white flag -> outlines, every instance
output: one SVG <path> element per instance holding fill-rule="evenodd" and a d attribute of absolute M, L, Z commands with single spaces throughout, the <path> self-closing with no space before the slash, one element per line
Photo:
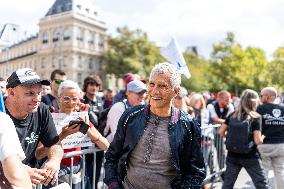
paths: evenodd
<path fill-rule="evenodd" d="M 169 62 L 176 66 L 181 74 L 184 74 L 187 78 L 188 80 L 191 76 L 191 75 L 185 61 L 183 56 L 180 50 L 176 40 L 177 39 L 173 38 L 172 39 L 168 46 L 164 48 L 161 48 L 160 52 L 162 56 L 166 58 Z"/>

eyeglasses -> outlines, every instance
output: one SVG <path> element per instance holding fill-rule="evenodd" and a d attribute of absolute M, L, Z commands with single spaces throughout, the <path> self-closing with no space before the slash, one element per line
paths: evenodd
<path fill-rule="evenodd" d="M 55 79 L 54 82 L 59 85 L 65 80 L 58 79 Z"/>
<path fill-rule="evenodd" d="M 69 102 L 71 99 L 74 103 L 75 102 L 79 100 L 79 97 L 74 97 L 64 96 L 62 97 L 64 102 Z"/>

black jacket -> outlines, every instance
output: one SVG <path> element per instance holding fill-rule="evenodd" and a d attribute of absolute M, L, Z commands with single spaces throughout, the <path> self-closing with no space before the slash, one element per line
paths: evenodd
<path fill-rule="evenodd" d="M 172 188 L 193 189 L 200 189 L 205 176 L 205 167 L 203 157 L 201 151 L 201 136 L 200 129 L 197 122 L 192 119 L 184 112 L 180 111 L 175 108 L 172 108 L 172 112 L 170 124 L 168 130 L 170 147 L 171 149 L 172 159 L 177 175 L 171 185 Z M 149 118 L 150 105 L 141 105 L 129 109 L 124 112 L 119 121 L 117 131 L 114 137 L 114 139 L 105 155 L 106 159 L 105 168 L 106 175 L 104 181 L 109 187 L 110 189 L 115 188 L 121 188 L 123 179 L 126 175 L 126 167 L 129 154 L 134 148 L 143 134 Z"/>

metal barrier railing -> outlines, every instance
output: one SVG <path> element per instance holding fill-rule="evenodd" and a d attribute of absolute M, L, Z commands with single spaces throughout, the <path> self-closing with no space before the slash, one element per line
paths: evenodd
<path fill-rule="evenodd" d="M 218 133 L 218 129 L 220 126 L 220 124 L 213 125 L 209 124 L 210 125 L 202 126 L 201 128 L 201 132 L 202 140 L 201 147 L 204 159 L 206 171 L 206 177 L 204 181 L 204 184 L 211 184 L 211 188 L 213 188 L 214 183 L 222 180 L 222 174 L 224 173 L 225 169 L 226 149 L 225 151 L 224 139 Z"/>
<path fill-rule="evenodd" d="M 221 180 L 221 176 L 225 169 L 225 164 L 226 152 L 224 143 L 224 139 L 218 134 L 218 129 L 220 126 L 220 124 L 213 125 L 209 124 L 211 125 L 201 126 L 201 132 L 202 140 L 201 147 L 205 163 L 206 173 L 206 177 L 203 184 L 212 184 L 212 189 L 214 183 Z M 71 159 L 70 173 L 69 178 L 69 184 L 72 189 L 72 182 L 74 163 L 74 156 L 82 156 L 82 164 L 81 170 L 82 168 L 81 181 L 81 189 L 85 189 L 85 181 L 84 176 L 85 178 L 86 162 L 86 154 L 94 154 L 93 167 L 93 182 L 92 189 L 96 189 L 95 181 L 96 173 L 96 152 L 103 150 L 98 149 L 94 148 L 96 147 L 91 147 L 91 148 L 80 150 L 82 151 L 76 151 L 65 153 L 63 159 L 67 158 Z M 103 178 L 105 173 L 103 166 L 102 167 Z M 42 189 L 41 184 L 36 189 Z M 105 184 L 103 184 L 103 189 L 107 188 Z M 57 180 L 57 186 L 58 184 L 58 178 Z"/>
<path fill-rule="evenodd" d="M 90 148 L 79 150 L 81 151 L 74 151 L 66 153 L 64 155 L 63 159 L 70 158 L 71 162 L 70 166 L 69 183 L 71 189 L 73 184 L 73 178 L 72 180 L 74 173 L 73 174 L 74 166 L 74 157 L 77 156 L 81 156 L 82 160 L 80 164 L 81 164 L 81 189 L 90 189 L 85 187 L 86 185 L 85 181 L 86 163 L 86 154 L 92 154 L 94 155 L 93 164 L 93 176 L 92 181 L 93 179 L 92 189 L 96 189 L 96 183 L 95 185 L 96 175 L 96 153 L 103 150 L 98 149 L 94 147 L 88 147 Z M 41 185 L 39 185 L 35 188 L 37 189 L 41 189 L 44 187 Z M 60 176 L 57 180 L 56 185 L 58 185 L 58 180 L 60 180 Z M 105 188 L 105 185 L 103 185 L 103 189 Z M 103 178 L 104 176 L 104 170 L 103 172 Z"/>

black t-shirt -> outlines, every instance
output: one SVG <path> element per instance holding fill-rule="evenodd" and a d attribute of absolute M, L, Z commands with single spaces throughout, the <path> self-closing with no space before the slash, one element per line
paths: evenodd
<path fill-rule="evenodd" d="M 26 119 L 20 120 L 13 117 L 7 109 L 6 110 L 7 114 L 11 117 L 16 128 L 17 133 L 23 149 L 27 158 L 22 162 L 34 168 L 36 164 L 35 151 L 40 140 L 45 147 L 49 147 L 55 144 L 59 141 L 59 137 L 56 130 L 51 114 L 47 106 L 42 103 L 38 106 L 37 112 L 30 113 Z"/>
<path fill-rule="evenodd" d="M 101 113 L 103 109 L 103 102 L 101 98 L 97 96 L 96 97 L 96 101 L 93 101 L 89 99 L 85 94 L 84 97 L 84 103 L 90 105 L 90 108 L 88 113 L 89 115 L 90 122 L 98 129 L 98 123 L 99 125 L 98 121 Z"/>
<path fill-rule="evenodd" d="M 103 103 L 102 99 L 98 96 L 96 96 L 96 101 L 93 101 L 89 99 L 85 94 L 83 98 L 84 99 L 84 103 L 89 105 L 91 106 L 90 110 L 95 113 L 97 114 L 98 117 L 99 115 L 99 114 L 103 109 Z"/>
<path fill-rule="evenodd" d="M 258 151 L 256 145 L 254 145 L 254 146 L 250 152 L 246 154 L 241 154 L 228 151 L 228 156 L 234 157 L 237 158 L 260 158 L 259 152 Z M 260 123 L 260 119 L 252 119 L 251 125 L 252 129 L 252 132 L 257 130 L 260 131 L 261 129 Z M 225 124 L 229 126 L 229 122 L 231 117 L 233 114 L 232 114 L 225 120 Z M 244 117 L 243 119 L 245 119 Z"/>
<path fill-rule="evenodd" d="M 46 94 L 48 95 L 42 96 L 41 102 L 42 102 L 47 105 L 48 105 L 51 112 L 58 112 L 60 108 L 59 105 L 59 104 L 56 98 L 50 94 Z"/>
<path fill-rule="evenodd" d="M 284 143 L 284 105 L 278 104 L 264 103 L 266 104 L 259 105 L 257 109 L 257 112 L 262 115 L 262 132 L 265 137 L 264 140 L 264 144 L 273 144 Z"/>

